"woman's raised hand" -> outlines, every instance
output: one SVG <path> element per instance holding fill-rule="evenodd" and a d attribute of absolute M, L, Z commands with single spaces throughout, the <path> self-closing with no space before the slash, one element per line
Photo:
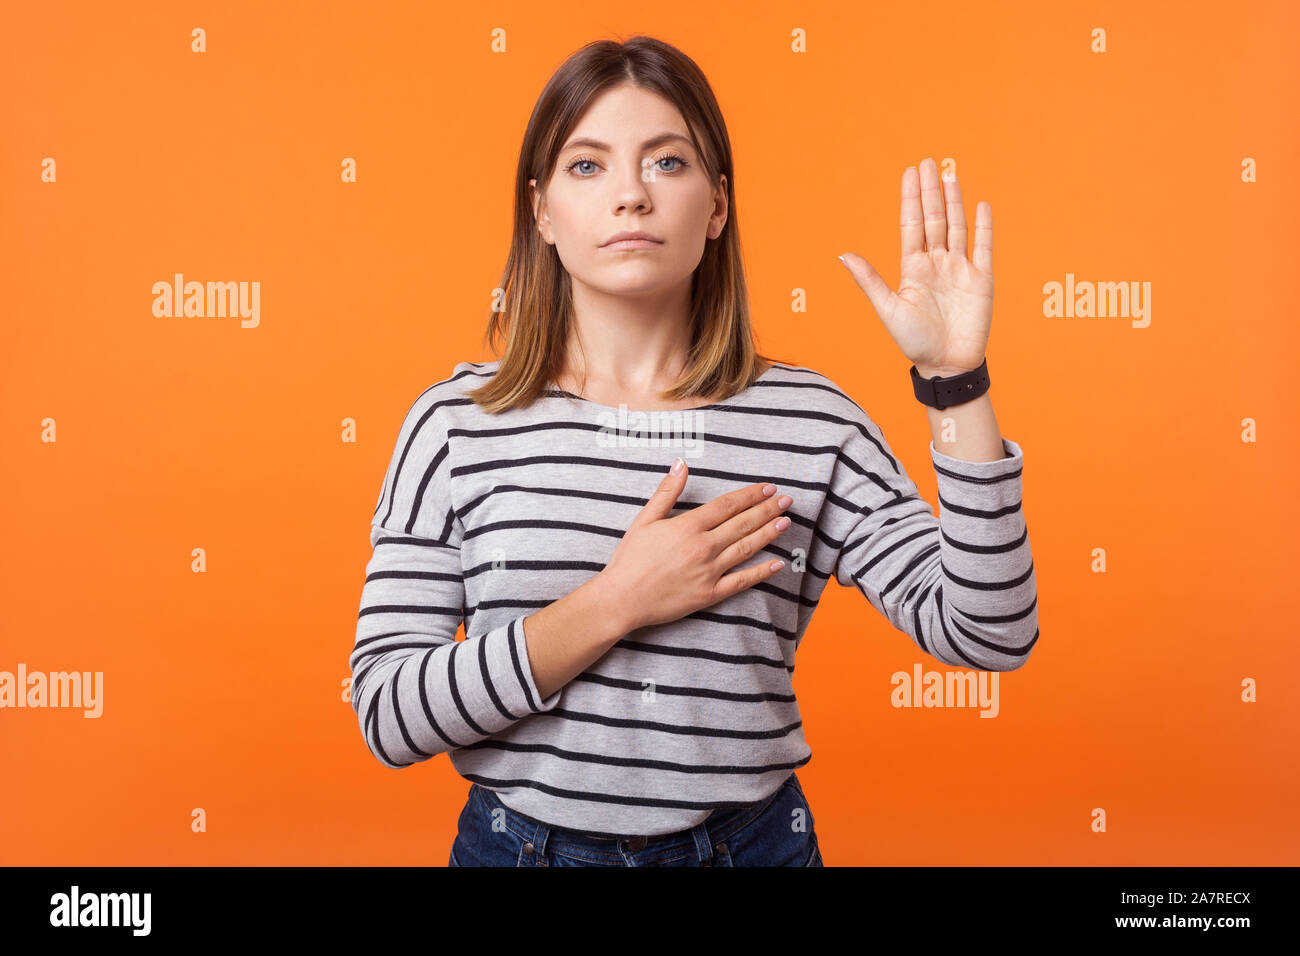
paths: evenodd
<path fill-rule="evenodd" d="M 966 251 L 968 234 L 960 187 L 955 174 L 941 185 L 937 163 L 928 157 L 918 167 L 907 167 L 902 178 L 900 221 L 902 249 L 899 289 L 895 293 L 867 260 L 850 252 L 840 258 L 868 298 L 891 337 L 923 377 L 948 376 L 978 368 L 984 359 L 993 315 L 992 211 L 989 202 L 977 203 L 972 255 L 968 260 Z"/>

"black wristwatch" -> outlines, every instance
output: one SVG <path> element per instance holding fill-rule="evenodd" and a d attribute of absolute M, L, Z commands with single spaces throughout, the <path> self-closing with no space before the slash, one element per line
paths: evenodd
<path fill-rule="evenodd" d="M 989 390 L 990 384 L 986 358 L 977 368 L 953 376 L 926 378 L 921 377 L 915 365 L 911 367 L 910 373 L 916 398 L 925 405 L 939 409 L 961 404 L 979 397 Z"/>

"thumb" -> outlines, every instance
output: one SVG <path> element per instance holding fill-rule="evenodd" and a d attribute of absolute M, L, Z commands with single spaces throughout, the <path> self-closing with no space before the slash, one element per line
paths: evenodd
<path fill-rule="evenodd" d="M 680 469 L 675 474 L 670 470 L 632 523 L 632 527 L 667 517 L 684 487 L 687 477 L 688 469 L 684 460 L 678 457 L 673 464 Z"/>
<path fill-rule="evenodd" d="M 875 269 L 863 258 L 851 252 L 842 254 L 839 258 L 858 285 L 867 296 L 880 319 L 888 325 L 893 312 L 896 295 Z"/>

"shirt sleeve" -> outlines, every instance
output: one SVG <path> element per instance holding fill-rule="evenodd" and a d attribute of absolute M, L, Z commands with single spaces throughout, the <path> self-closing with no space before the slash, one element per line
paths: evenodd
<path fill-rule="evenodd" d="M 385 476 L 370 531 L 371 554 L 361 595 L 355 643 L 349 659 L 352 701 L 365 743 L 383 765 L 399 769 L 495 735 L 526 716 L 552 709 L 560 700 L 560 691 L 541 699 L 527 655 L 523 614 L 483 634 L 460 641 L 454 638 L 463 621 L 465 593 L 460 548 L 463 530 L 449 498 L 449 445 L 434 387 L 417 399 L 403 422 Z"/>
<path fill-rule="evenodd" d="M 991 671 L 1008 671 L 1023 666 L 1038 638 L 1035 574 L 1021 498 L 1023 455 L 1019 444 L 1003 437 L 1004 458 L 979 463 L 944 455 L 930 443 L 941 513 L 937 518 L 890 449 L 880 428 L 858 408 L 836 464 L 827 505 L 844 534 L 831 533 L 839 548 L 833 573 L 841 585 L 855 587 L 899 630 L 909 635 L 921 650 L 948 665 Z"/>

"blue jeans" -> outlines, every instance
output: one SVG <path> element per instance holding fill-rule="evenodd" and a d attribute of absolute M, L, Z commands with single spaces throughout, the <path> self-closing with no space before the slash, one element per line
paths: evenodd
<path fill-rule="evenodd" d="M 695 828 L 653 837 L 603 838 L 553 827 L 505 807 L 492 791 L 473 783 L 460 817 L 448 864 L 455 866 L 823 866 L 810 808 L 794 772 L 772 795 L 750 806 L 717 810 Z"/>

